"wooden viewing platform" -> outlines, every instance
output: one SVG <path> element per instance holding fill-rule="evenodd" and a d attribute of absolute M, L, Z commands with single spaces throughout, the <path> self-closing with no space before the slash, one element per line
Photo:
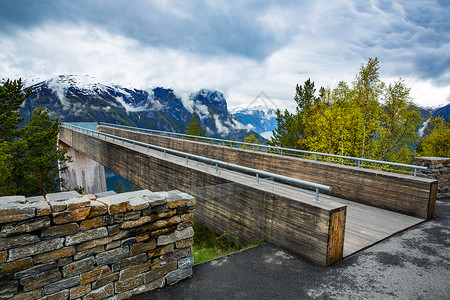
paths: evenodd
<path fill-rule="evenodd" d="M 427 179 L 415 179 L 402 175 L 351 168 L 287 157 L 282 157 L 243 150 L 199 143 L 191 141 L 176 141 L 197 147 L 208 147 L 225 157 L 230 153 L 230 159 L 245 156 L 247 164 L 257 169 L 261 166 L 270 172 L 270 168 L 296 170 L 295 176 L 303 174 L 318 174 L 313 182 L 322 183 L 333 178 L 333 195 L 320 194 L 320 203 L 314 202 L 314 192 L 263 178 L 257 186 L 255 176 L 221 168 L 218 174 L 214 166 L 191 160 L 186 163 L 186 158 L 163 153 L 146 147 L 123 142 L 117 137 L 126 131 L 114 129 L 115 138 L 87 134 L 61 127 L 60 140 L 64 145 L 72 147 L 141 187 L 156 191 L 161 190 L 178 189 L 194 196 L 199 201 L 194 215 L 197 220 L 219 233 L 230 232 L 236 233 L 244 243 L 258 240 L 268 240 L 301 255 L 319 265 L 330 266 L 338 261 L 410 227 L 422 222 L 434 215 L 435 182 Z M 409 186 L 417 195 L 408 196 L 411 192 L 398 198 L 399 189 L 404 190 Z M 133 133 L 134 137 L 124 136 L 132 140 L 150 139 L 147 135 Z M 394 206 L 398 212 L 386 210 L 384 206 Z M 351 191 L 356 201 L 345 199 Z M 372 197 L 364 198 L 378 188 Z"/>

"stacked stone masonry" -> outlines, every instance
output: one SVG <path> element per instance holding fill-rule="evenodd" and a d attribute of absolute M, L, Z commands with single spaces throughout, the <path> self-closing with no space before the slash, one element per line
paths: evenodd
<path fill-rule="evenodd" d="M 0 299 L 47 299 L 80 299 L 84 300 L 99 299 L 126 299 L 138 294 L 173 284 L 192 275 L 192 267 L 193 263 L 192 248 L 194 232 L 192 226 L 195 199 L 188 194 L 176 191 L 154 193 L 147 190 L 138 191 L 101 197 L 92 195 L 83 196 L 75 192 L 63 192 L 28 198 L 21 196 L 0 197 Z"/>
<path fill-rule="evenodd" d="M 438 180 L 438 187 L 437 196 L 438 198 L 449 197 L 450 195 L 450 158 L 434 157 L 417 157 L 413 160 L 415 165 L 424 166 L 428 168 L 427 170 L 420 170 L 419 173 L 425 176 L 425 177 Z"/>

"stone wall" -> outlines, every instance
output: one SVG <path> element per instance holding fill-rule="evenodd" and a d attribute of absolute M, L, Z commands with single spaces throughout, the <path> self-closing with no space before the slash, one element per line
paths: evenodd
<path fill-rule="evenodd" d="M 102 299 L 116 296 L 110 299 L 123 299 L 177 282 L 192 275 L 193 258 L 192 254 L 193 234 L 192 223 L 195 200 L 188 194 L 176 191 L 154 193 L 146 190 L 103 197 L 83 196 L 75 192 L 64 192 L 29 198 L 21 196 L 0 197 L 0 299 Z"/>
<path fill-rule="evenodd" d="M 429 168 L 426 170 L 419 170 L 418 173 L 424 175 L 425 177 L 434 179 L 438 180 L 438 189 L 437 196 L 438 198 L 449 197 L 450 195 L 450 158 L 434 157 L 416 157 L 414 160 L 414 165 L 425 166 Z"/>

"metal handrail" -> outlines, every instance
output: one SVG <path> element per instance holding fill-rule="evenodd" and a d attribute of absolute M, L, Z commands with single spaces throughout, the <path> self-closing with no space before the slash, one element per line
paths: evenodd
<path fill-rule="evenodd" d="M 314 160 L 318 162 L 318 156 L 336 158 L 354 161 L 353 165 L 356 165 L 358 168 L 363 167 L 375 168 L 373 166 L 363 165 L 361 162 L 405 168 L 413 169 L 411 170 L 415 179 L 417 175 L 417 170 L 426 170 L 428 167 L 391 162 L 376 160 L 361 158 L 317 152 L 281 147 L 279 147 L 261 144 L 255 144 L 236 141 L 215 138 L 196 136 L 178 133 L 154 130 L 109 123 L 101 122 L 98 124 L 102 125 L 138 131 L 153 133 L 160 135 L 173 136 L 177 136 L 183 139 L 186 137 L 190 139 L 194 139 L 197 141 L 206 140 L 211 142 L 224 143 L 229 143 L 232 148 L 233 144 L 240 145 L 245 145 L 253 148 L 254 151 L 260 151 L 259 148 L 264 148 L 265 152 L 268 150 L 274 150 L 280 153 L 280 155 L 286 154 L 286 152 L 290 152 L 314 155 Z M 400 170 L 395 170 L 401 172 L 407 172 Z M 392 169 L 384 169 L 388 171 Z"/>
<path fill-rule="evenodd" d="M 79 131 L 88 133 L 92 135 L 102 136 L 111 138 L 114 142 L 115 138 L 120 141 L 132 144 L 134 146 L 139 145 L 147 148 L 147 153 L 150 148 L 155 149 L 163 152 L 165 158 L 167 153 L 171 153 L 178 156 L 186 157 L 186 164 L 189 158 L 195 160 L 215 165 L 215 172 L 218 173 L 218 167 L 221 166 L 224 168 L 235 169 L 244 172 L 256 174 L 256 184 L 259 185 L 259 176 L 272 177 L 279 180 L 296 184 L 316 189 L 315 190 L 315 202 L 320 202 L 319 197 L 319 190 L 327 191 L 329 192 L 333 189 L 329 186 L 311 182 L 289 177 L 273 173 L 242 166 L 221 161 L 200 156 L 184 152 L 145 143 L 97 131 L 92 130 L 77 126 L 65 123 L 61 124 L 61 126 Z"/>

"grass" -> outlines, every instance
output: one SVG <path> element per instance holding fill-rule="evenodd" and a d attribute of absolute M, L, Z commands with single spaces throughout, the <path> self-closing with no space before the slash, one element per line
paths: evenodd
<path fill-rule="evenodd" d="M 194 221 L 193 227 L 195 232 L 194 237 L 193 251 L 194 257 L 194 263 L 198 263 L 219 257 L 245 249 L 258 245 L 263 244 L 263 242 L 256 242 L 248 245 L 242 246 L 240 244 L 238 238 L 236 234 L 231 232 L 227 232 L 223 235 L 220 236 L 210 229 L 204 226 L 199 223 Z M 224 237 L 228 237 L 228 239 Z"/>

